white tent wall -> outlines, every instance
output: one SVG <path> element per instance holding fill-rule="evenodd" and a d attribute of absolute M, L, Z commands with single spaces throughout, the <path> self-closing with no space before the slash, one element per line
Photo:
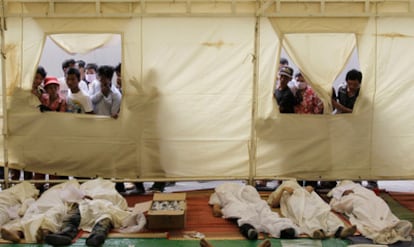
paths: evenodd
<path fill-rule="evenodd" d="M 411 53 L 414 48 L 414 31 L 412 27 L 414 20 L 413 18 L 383 18 L 378 20 L 377 25 L 377 60 L 382 62 L 377 64 L 377 77 L 373 120 L 372 163 L 374 166 L 372 171 L 375 176 L 388 177 L 393 177 L 412 178 L 414 168 L 412 151 L 414 143 L 414 126 L 410 123 L 414 116 L 412 110 L 414 106 L 413 94 L 414 86 L 414 70 L 411 68 L 414 63 L 414 58 Z"/>
<path fill-rule="evenodd" d="M 205 6 L 206 16 L 179 17 L 182 9 L 177 7 L 177 17 L 143 16 L 134 17 L 139 8 L 105 7 L 106 15 L 111 11 L 133 13 L 129 18 L 63 18 L 16 17 L 9 17 L 6 35 L 6 70 L 9 105 L 8 126 L 9 166 L 17 168 L 64 175 L 151 179 L 269 178 L 293 177 L 311 179 L 405 179 L 414 178 L 413 156 L 410 152 L 412 144 L 414 129 L 409 123 L 412 117 L 410 93 L 414 76 L 409 67 L 413 59 L 408 53 L 413 47 L 412 18 L 407 17 L 371 15 L 371 11 L 401 11 L 401 7 L 386 2 L 376 4 L 376 8 L 363 8 L 364 4 L 347 2 L 327 7 L 332 15 L 339 15 L 345 10 L 364 12 L 365 16 L 351 17 L 306 17 L 307 11 L 321 11 L 322 8 L 299 9 L 301 3 L 293 3 L 282 10 L 281 17 L 260 18 L 259 38 L 255 37 L 256 18 L 254 14 L 264 14 L 276 8 L 276 16 L 281 7 L 270 1 L 268 7 L 235 17 L 213 17 L 218 12 Z M 39 113 L 32 102 L 29 90 L 33 72 L 37 64 L 46 35 L 56 33 L 118 33 L 122 35 L 122 52 L 124 96 L 119 119 L 61 113 Z M 325 115 L 301 115 L 279 114 L 273 96 L 273 90 L 281 45 L 290 52 L 294 61 L 307 75 L 325 102 Z M 330 115 L 330 85 L 343 67 L 355 46 L 358 51 L 360 68 L 364 76 L 359 97 L 353 114 Z M 30 4 L 21 9 L 10 3 L 11 13 L 30 13 Z M 80 13 L 88 14 L 87 6 L 67 3 L 74 10 L 78 5 Z M 302 39 L 294 39 L 295 35 L 309 36 Z M 59 6 L 54 11 L 69 11 Z M 306 60 L 321 54 L 315 61 Z M 89 20 L 93 25 L 80 25 Z M 330 42 L 335 42 L 335 47 L 328 47 Z"/>
<path fill-rule="evenodd" d="M 15 90 L 11 96 L 9 121 L 10 167 L 78 176 L 136 177 L 189 176 L 248 176 L 249 162 L 248 144 L 250 139 L 252 83 L 252 61 L 255 18 L 228 18 L 212 20 L 208 18 L 198 18 L 190 22 L 185 18 L 149 18 L 142 20 L 138 19 L 111 21 L 109 25 L 102 19 L 102 30 L 79 30 L 80 21 L 66 28 L 68 20 L 59 18 L 52 23 L 44 19 L 32 19 L 33 24 L 43 31 L 37 33 L 35 29 L 22 29 L 23 36 L 29 36 L 44 40 L 45 36 L 63 29 L 65 33 L 94 32 L 101 31 L 105 33 L 121 32 L 123 36 L 123 61 L 124 99 L 119 120 L 115 120 L 105 117 L 56 113 L 39 113 L 35 104 L 30 104 L 30 81 L 23 83 L 22 90 Z M 26 74 L 32 75 L 37 61 L 31 55 L 32 69 L 26 70 Z M 24 52 L 20 52 L 24 60 L 28 60 Z M 178 31 L 183 35 L 175 35 Z"/>
<path fill-rule="evenodd" d="M 130 95 L 130 100 L 124 100 L 120 119 L 116 120 L 104 117 L 58 113 L 52 113 L 40 114 L 29 91 L 31 79 L 24 82 L 21 90 L 16 90 L 10 95 L 9 120 L 10 167 L 19 168 L 52 174 L 57 173 L 64 175 L 89 176 L 123 176 L 122 172 L 134 176 L 140 173 L 139 165 L 140 155 L 140 136 L 143 128 L 141 118 L 136 114 L 131 114 L 129 109 L 135 107 L 145 98 L 132 89 L 135 84 L 128 82 L 127 76 L 125 89 Z M 58 19 L 52 23 L 46 19 L 32 19 L 28 18 L 24 21 L 38 28 L 18 28 L 22 34 L 14 32 L 19 37 L 31 37 L 37 40 L 31 47 L 34 51 L 42 48 L 46 35 L 64 31 L 68 33 L 78 33 L 82 32 L 122 33 L 124 40 L 129 41 L 122 44 L 125 50 L 124 57 L 126 70 L 133 71 L 136 78 L 141 78 L 141 59 L 135 59 L 141 57 L 141 50 L 135 48 L 140 46 L 140 19 L 118 20 L 95 20 L 95 24 L 101 27 L 78 28 L 83 26 L 84 20 L 76 20 Z M 33 51 L 19 53 L 24 61 L 31 61 L 30 69 L 20 71 L 25 76 L 31 78 L 36 65 L 40 57 L 40 53 L 36 56 L 29 56 Z M 20 59 L 17 55 L 10 52 L 7 67 L 15 66 L 9 63 L 13 58 Z M 9 23 L 13 23 L 13 19 L 9 19 Z M 74 25 L 67 26 L 68 22 Z M 20 44 L 21 40 L 15 43 Z"/>

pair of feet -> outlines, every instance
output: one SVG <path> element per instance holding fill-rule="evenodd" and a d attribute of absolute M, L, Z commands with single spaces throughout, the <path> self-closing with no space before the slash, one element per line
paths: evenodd
<path fill-rule="evenodd" d="M 212 244 L 203 238 L 203 239 L 200 240 L 200 247 L 215 247 Z M 263 241 L 258 244 L 257 247 L 271 247 L 271 243 L 269 239 L 267 239 Z"/>
<path fill-rule="evenodd" d="M 71 245 L 74 239 L 69 236 L 62 234 L 49 234 L 45 236 L 44 242 L 50 245 L 55 246 L 64 246 Z M 88 246 L 96 247 L 101 246 L 103 245 L 107 237 L 105 233 L 99 232 L 95 232 L 97 233 L 91 233 L 86 240 L 85 243 Z"/>
<path fill-rule="evenodd" d="M 166 183 L 164 182 L 154 182 L 154 183 L 149 190 L 153 192 L 163 192 L 165 189 Z M 134 182 L 136 193 L 139 194 L 145 194 L 146 192 L 145 188 L 143 184 L 143 182 L 136 182 L 135 184 Z"/>
<path fill-rule="evenodd" d="M 352 227 L 343 228 L 345 227 L 340 227 L 337 231 L 333 237 L 344 239 L 351 236 L 355 233 L 357 229 L 355 225 L 350 226 Z M 325 234 L 323 230 L 317 230 L 313 232 L 313 234 L 312 238 L 315 239 L 324 239 L 330 237 Z"/>

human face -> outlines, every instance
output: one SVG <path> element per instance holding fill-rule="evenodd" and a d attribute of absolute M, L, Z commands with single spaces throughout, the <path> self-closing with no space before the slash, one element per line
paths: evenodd
<path fill-rule="evenodd" d="M 87 69 L 85 73 L 85 78 L 89 83 L 94 81 L 95 79 L 96 81 L 96 73 L 94 69 Z"/>
<path fill-rule="evenodd" d="M 79 86 L 78 88 L 79 81 L 76 75 L 74 74 L 68 74 L 67 77 L 66 82 L 72 93 L 75 93 L 79 91 Z"/>
<path fill-rule="evenodd" d="M 85 73 L 88 74 L 94 74 L 97 72 L 93 69 L 91 68 L 87 68 L 89 69 L 86 69 Z"/>
<path fill-rule="evenodd" d="M 51 84 L 49 85 L 45 88 L 45 89 L 47 93 L 48 93 L 50 97 L 56 97 L 58 94 L 59 89 L 59 85 L 55 84 Z"/>
<path fill-rule="evenodd" d="M 360 84 L 358 80 L 347 80 L 347 84 L 349 91 L 354 92 L 358 90 L 360 86 Z"/>
<path fill-rule="evenodd" d="M 296 78 L 296 81 L 301 82 L 305 82 L 305 80 L 303 76 L 302 75 L 298 75 Z"/>
<path fill-rule="evenodd" d="M 44 79 L 44 77 L 38 73 L 37 72 L 34 78 L 33 85 L 36 89 L 43 81 Z"/>
<path fill-rule="evenodd" d="M 285 75 L 280 75 L 280 80 L 279 78 L 280 83 L 280 87 L 283 88 L 285 88 L 290 80 L 291 78 Z"/>
<path fill-rule="evenodd" d="M 110 93 L 111 83 L 110 81 L 103 77 L 101 79 L 101 89 L 102 93 L 106 96 Z"/>

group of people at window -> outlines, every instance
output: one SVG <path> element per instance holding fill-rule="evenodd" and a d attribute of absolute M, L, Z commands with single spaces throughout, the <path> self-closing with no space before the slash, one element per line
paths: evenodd
<path fill-rule="evenodd" d="M 85 64 L 82 60 L 76 61 L 73 59 L 69 59 L 62 62 L 63 77 L 48 76 L 46 71 L 42 66 L 38 66 L 32 86 L 32 94 L 38 97 L 40 104 L 40 108 L 41 112 L 48 111 L 67 112 L 93 114 L 110 116 L 115 119 L 118 118 L 122 98 L 121 63 L 115 67 L 108 65 L 99 66 L 94 63 Z M 115 72 L 117 76 L 116 83 L 111 83 Z"/>
<path fill-rule="evenodd" d="M 297 72 L 293 78 L 294 72 L 286 58 L 281 58 L 276 88 L 274 91 L 274 96 L 278 105 L 280 113 L 313 114 L 322 114 L 324 109 L 322 102 L 316 93 L 308 83 L 301 72 Z M 362 79 L 362 73 L 355 69 L 347 71 L 345 78 L 345 83 L 339 86 L 337 91 L 332 87 L 332 98 L 333 114 L 352 113 L 356 100 L 358 96 Z M 335 180 L 331 182 L 321 182 L 321 188 L 333 188 L 336 184 Z M 368 187 L 373 188 L 378 188 L 377 181 L 368 180 Z M 306 181 L 306 184 L 316 187 L 318 183 L 317 181 Z M 259 187 L 263 187 L 265 183 L 263 181 L 259 181 Z"/>
<path fill-rule="evenodd" d="M 293 77 L 294 71 L 290 66 L 287 59 L 281 57 L 277 84 L 274 92 L 274 96 L 278 105 L 280 113 L 314 114 L 322 114 L 324 109 L 323 103 L 299 70 Z M 355 69 L 353 69 L 347 72 L 344 84 L 339 87 L 337 93 L 333 87 L 332 92 L 332 105 L 334 109 L 333 114 L 346 113 L 352 113 L 355 102 L 358 96 L 362 79 L 362 73 Z"/>
<path fill-rule="evenodd" d="M 42 112 L 49 111 L 81 113 L 103 115 L 109 116 L 115 119 L 118 118 L 122 97 L 121 63 L 116 66 L 105 65 L 99 66 L 95 63 L 86 63 L 81 60 L 68 59 L 62 62 L 63 77 L 58 78 L 54 76 L 49 76 L 46 70 L 42 66 L 38 66 L 32 85 L 31 93 L 37 97 L 40 103 L 39 107 Z M 11 169 L 11 180 L 19 180 L 20 176 L 20 171 L 15 169 Z M 25 180 L 33 179 L 33 173 L 25 171 L 23 175 Z M 45 179 L 45 174 L 34 174 L 34 179 Z M 65 179 L 68 177 L 49 175 L 49 179 Z M 116 83 L 112 83 L 114 75 L 116 73 Z M 4 171 L 2 167 L 0 177 L 4 177 Z M 43 185 L 38 184 L 37 187 L 43 191 Z"/>

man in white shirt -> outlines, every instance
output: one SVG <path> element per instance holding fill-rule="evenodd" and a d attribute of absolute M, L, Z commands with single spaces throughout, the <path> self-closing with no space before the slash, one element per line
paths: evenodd
<path fill-rule="evenodd" d="M 69 88 L 67 84 L 67 73 L 70 68 L 77 68 L 77 64 L 75 60 L 73 59 L 66 59 L 62 64 L 62 68 L 64 75 L 63 77 L 58 78 L 59 86 L 59 94 L 65 98 L 67 98 L 67 97 L 70 92 Z M 85 92 L 88 93 L 88 87 L 86 83 L 86 82 L 81 79 L 79 81 L 79 88 Z"/>
<path fill-rule="evenodd" d="M 67 111 L 75 113 L 82 113 L 93 114 L 93 106 L 88 94 L 79 88 L 80 77 L 80 73 L 78 69 L 74 68 L 70 68 L 67 72 L 67 84 L 70 90 L 68 94 L 67 101 Z"/>
<path fill-rule="evenodd" d="M 100 115 L 106 115 L 116 119 L 118 116 L 120 109 L 121 102 L 122 96 L 119 91 L 112 87 L 112 79 L 114 72 L 114 67 L 105 65 L 98 68 L 98 74 L 100 81 L 100 90 L 93 95 L 91 95 L 91 99 L 94 107 L 95 114 Z"/>

